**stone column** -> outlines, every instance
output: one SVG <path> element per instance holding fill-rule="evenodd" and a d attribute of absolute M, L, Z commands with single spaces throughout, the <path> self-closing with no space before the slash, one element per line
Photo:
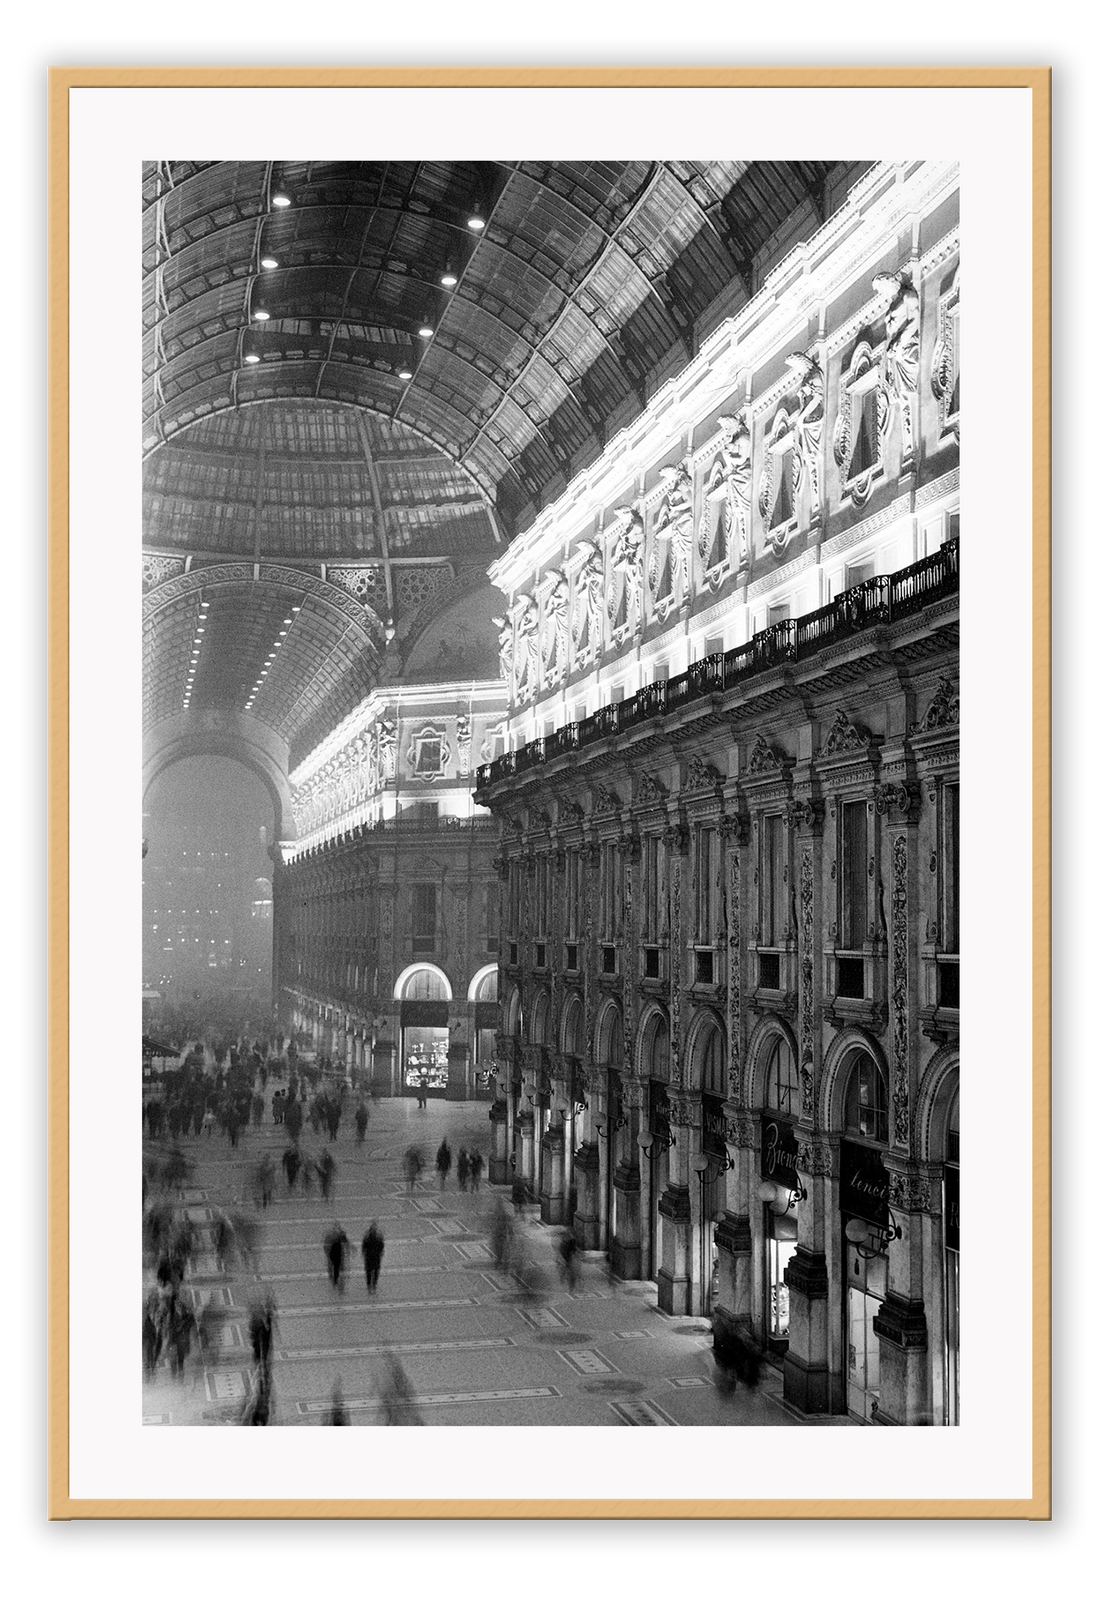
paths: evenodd
<path fill-rule="evenodd" d="M 375 1041 L 373 1050 L 371 1079 L 377 1090 L 385 1089 L 390 1097 L 397 1094 L 396 1050 L 395 1043 L 384 1037 Z"/>
<path fill-rule="evenodd" d="M 491 1142 L 488 1166 L 489 1182 L 495 1185 L 506 1185 L 511 1182 L 513 1173 L 511 1160 L 513 1127 L 512 1096 L 515 1045 L 513 1037 L 500 1035 L 497 1040 L 498 1075 L 490 1112 Z"/>
<path fill-rule="evenodd" d="M 448 1079 L 444 1097 L 451 1101 L 463 1101 L 468 1097 L 467 1080 L 469 1049 L 465 1039 L 464 1027 L 457 1032 L 460 1039 L 449 1038 L 448 1047 Z"/>
<path fill-rule="evenodd" d="M 604 1197 L 601 1175 L 602 1155 L 595 1120 L 606 1100 L 606 1078 L 593 1066 L 588 1066 L 585 1083 L 589 1108 L 583 1112 L 584 1137 L 574 1156 L 574 1173 L 577 1195 L 577 1204 L 574 1220 L 574 1230 L 579 1246 L 586 1250 L 598 1250 L 607 1246 L 603 1239 L 604 1225 Z"/>
<path fill-rule="evenodd" d="M 541 1154 L 540 1189 L 539 1193 L 541 1220 L 547 1225 L 561 1225 L 565 1219 L 565 1137 L 563 1127 L 555 1123 L 548 1126 L 542 1139 Z"/>
<path fill-rule="evenodd" d="M 758 1150 L 758 1120 L 735 1103 L 726 1103 L 724 1107 L 728 1148 L 735 1162 L 725 1177 L 727 1201 L 716 1228 L 715 1239 L 718 1249 L 718 1284 L 712 1307 L 715 1330 L 727 1329 L 743 1337 L 753 1334 L 754 1271 L 751 1221 Z"/>
<path fill-rule="evenodd" d="M 610 1257 L 611 1271 L 623 1279 L 638 1279 L 642 1273 L 641 1186 L 637 1139 L 641 1129 L 640 1118 L 643 1095 L 642 1083 L 634 1078 L 622 1082 L 623 1116 L 627 1124 L 617 1133 L 619 1157 L 613 1171 L 612 1188 L 615 1195 L 615 1212 L 616 1232 L 611 1245 Z"/>
<path fill-rule="evenodd" d="M 517 1118 L 517 1148 L 513 1179 L 513 1200 L 518 1203 L 527 1203 L 533 1194 L 536 1168 L 534 1133 L 535 1129 L 535 1119 L 533 1111 L 529 1107 L 522 1109 Z"/>
<path fill-rule="evenodd" d="M 785 1278 L 790 1298 L 790 1344 L 784 1359 L 784 1397 L 795 1407 L 807 1413 L 826 1413 L 843 1409 L 845 1401 L 843 1361 L 839 1346 L 843 1299 L 843 1254 L 839 1209 L 839 1152 L 828 1143 L 812 1142 L 799 1131 L 798 1171 L 807 1195 L 798 1205 L 798 1245 L 787 1265 Z M 830 1268 L 838 1291 L 830 1314 Z"/>
<path fill-rule="evenodd" d="M 688 1315 L 691 1309 L 691 1203 L 689 1187 L 671 1183 L 659 1200 L 659 1212 L 663 1220 L 662 1260 L 657 1279 L 659 1309 L 669 1315 Z"/>
<path fill-rule="evenodd" d="M 932 1422 L 932 1403 L 928 1321 L 923 1296 L 923 1275 L 927 1265 L 928 1245 L 942 1243 L 942 1220 L 935 1211 L 939 1211 L 939 1168 L 912 1164 L 888 1156 L 887 1163 L 890 1174 L 890 1220 L 897 1234 L 888 1245 L 887 1295 L 872 1325 L 879 1340 L 880 1392 L 874 1423 L 910 1425 Z"/>

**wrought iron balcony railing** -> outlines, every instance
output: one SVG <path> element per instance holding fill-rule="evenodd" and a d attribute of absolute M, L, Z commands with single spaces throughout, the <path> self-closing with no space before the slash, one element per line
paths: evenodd
<path fill-rule="evenodd" d="M 900 620 L 958 591 L 958 537 L 947 540 L 937 552 L 893 574 L 875 577 L 848 590 L 814 612 L 768 626 L 743 645 L 705 657 L 665 682 L 651 684 L 619 703 L 604 708 L 477 768 L 477 789 L 484 789 L 561 756 L 677 709 L 701 697 L 726 691 L 748 678 L 784 663 L 798 662 L 824 648 L 872 627 Z"/>

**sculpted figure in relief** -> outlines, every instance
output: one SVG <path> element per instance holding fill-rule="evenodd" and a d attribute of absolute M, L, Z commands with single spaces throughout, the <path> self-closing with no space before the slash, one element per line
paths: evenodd
<path fill-rule="evenodd" d="M 507 618 L 492 618 L 493 623 L 498 629 L 500 676 L 511 694 L 511 682 L 514 654 L 514 636 L 511 621 Z"/>
<path fill-rule="evenodd" d="M 659 472 L 667 487 L 666 499 L 657 530 L 667 538 L 670 573 L 668 588 L 659 593 L 655 589 L 654 597 L 659 598 L 679 592 L 685 598 L 690 577 L 691 553 L 694 531 L 693 487 L 692 476 L 685 460 L 675 467 L 665 467 Z"/>
<path fill-rule="evenodd" d="M 555 569 L 548 572 L 546 580 L 551 584 L 543 603 L 542 667 L 544 680 L 550 684 L 558 682 L 564 674 L 566 653 L 566 627 L 569 601 L 567 580 L 563 572 Z"/>
<path fill-rule="evenodd" d="M 618 643 L 630 635 L 636 622 L 636 607 L 641 589 L 642 550 L 644 535 L 642 516 L 636 507 L 616 509 L 616 517 L 625 521 L 612 542 L 611 563 L 616 576 L 616 586 L 609 600 L 609 614 L 612 633 Z"/>
<path fill-rule="evenodd" d="M 600 625 L 603 605 L 604 573 L 602 554 L 596 545 L 586 541 L 578 545 L 578 550 L 584 557 L 574 579 L 571 633 L 575 663 L 583 666 L 600 647 Z"/>
<path fill-rule="evenodd" d="M 511 611 L 515 681 L 515 697 L 517 701 L 524 701 L 532 691 L 536 675 L 536 663 L 535 638 L 537 622 L 533 599 L 528 594 L 520 594 L 516 598 Z"/>
<path fill-rule="evenodd" d="M 913 450 L 912 400 L 918 384 L 920 351 L 920 310 L 918 293 L 908 278 L 896 273 L 882 273 L 873 278 L 872 285 L 876 293 L 892 298 L 886 313 L 886 340 L 883 358 L 883 383 L 890 414 L 896 408 L 900 412 L 903 426 L 903 457 L 908 460 Z"/>
<path fill-rule="evenodd" d="M 378 750 L 381 774 L 383 779 L 391 779 L 395 776 L 397 744 L 397 724 L 393 718 L 383 718 L 378 725 Z"/>
<path fill-rule="evenodd" d="M 712 530 L 703 534 L 700 541 L 700 553 L 706 571 L 716 569 L 724 563 L 736 543 L 738 565 L 746 563 L 749 555 L 749 514 L 751 494 L 751 436 L 743 410 L 732 416 L 720 416 L 719 423 L 725 437 L 710 471 L 707 487 L 708 494 L 719 505 L 712 519 Z"/>
<path fill-rule="evenodd" d="M 795 447 L 800 469 L 805 468 L 809 474 L 811 499 L 811 519 L 820 512 L 820 461 L 824 426 L 825 398 L 824 378 L 821 369 L 810 355 L 800 350 L 787 355 L 786 363 L 794 374 L 798 390 L 798 406 L 792 420 L 795 437 Z"/>

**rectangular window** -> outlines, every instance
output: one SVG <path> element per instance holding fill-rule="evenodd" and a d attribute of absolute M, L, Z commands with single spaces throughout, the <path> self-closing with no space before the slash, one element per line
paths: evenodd
<path fill-rule="evenodd" d="M 847 950 L 862 949 L 867 939 L 868 917 L 868 871 L 867 802 L 861 801 L 843 803 L 839 820 L 840 836 L 840 855 L 838 860 L 839 938 L 841 947 Z"/>
<path fill-rule="evenodd" d="M 942 786 L 942 820 L 941 887 L 942 892 L 941 951 L 954 955 L 958 955 L 960 948 L 959 919 L 959 784 L 956 782 Z"/>
<path fill-rule="evenodd" d="M 411 887 L 411 943 L 414 951 L 433 951 L 435 946 L 437 898 L 436 886 L 432 884 L 416 884 Z"/>
<path fill-rule="evenodd" d="M 770 604 L 767 608 L 766 626 L 771 627 L 791 618 L 791 609 L 789 600 L 782 600 Z"/>
<path fill-rule="evenodd" d="M 580 934 L 580 882 L 579 877 L 580 861 L 578 853 L 574 848 L 566 851 L 565 884 L 565 909 L 566 935 L 572 938 Z"/>
<path fill-rule="evenodd" d="M 643 921 L 644 938 L 650 940 L 658 938 L 660 934 L 660 869 L 659 854 L 662 846 L 658 835 L 646 835 L 642 841 Z"/>
<path fill-rule="evenodd" d="M 715 897 L 714 882 L 716 864 L 715 851 L 715 830 L 710 827 L 697 827 L 695 833 L 695 890 L 696 942 L 708 945 L 713 939 Z"/>
<path fill-rule="evenodd" d="M 784 840 L 784 822 L 781 814 L 768 814 L 762 821 L 762 887 L 761 946 L 778 947 L 782 945 L 785 923 L 784 878 L 785 849 Z"/>
<path fill-rule="evenodd" d="M 486 950 L 491 955 L 499 952 L 500 885 L 491 885 L 486 889 L 485 906 L 485 922 Z"/>
<path fill-rule="evenodd" d="M 420 774 L 438 774 L 441 770 L 441 741 L 437 739 L 420 739 L 417 743 L 416 764 L 415 771 Z"/>
<path fill-rule="evenodd" d="M 604 842 L 600 847 L 601 892 L 600 935 L 609 939 L 617 934 L 619 917 L 618 910 L 618 850 L 611 842 Z"/>

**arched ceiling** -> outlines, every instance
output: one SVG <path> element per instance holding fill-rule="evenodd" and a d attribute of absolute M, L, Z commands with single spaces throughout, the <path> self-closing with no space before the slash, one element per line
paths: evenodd
<path fill-rule="evenodd" d="M 296 761 L 364 696 L 378 676 L 401 676 L 401 646 L 427 642 L 424 626 L 557 494 L 691 357 L 701 341 L 755 291 L 758 278 L 793 241 L 811 234 L 844 196 L 863 163 L 720 161 L 627 162 L 154 162 L 143 171 L 146 722 L 221 710 L 254 714 L 282 735 Z"/>

